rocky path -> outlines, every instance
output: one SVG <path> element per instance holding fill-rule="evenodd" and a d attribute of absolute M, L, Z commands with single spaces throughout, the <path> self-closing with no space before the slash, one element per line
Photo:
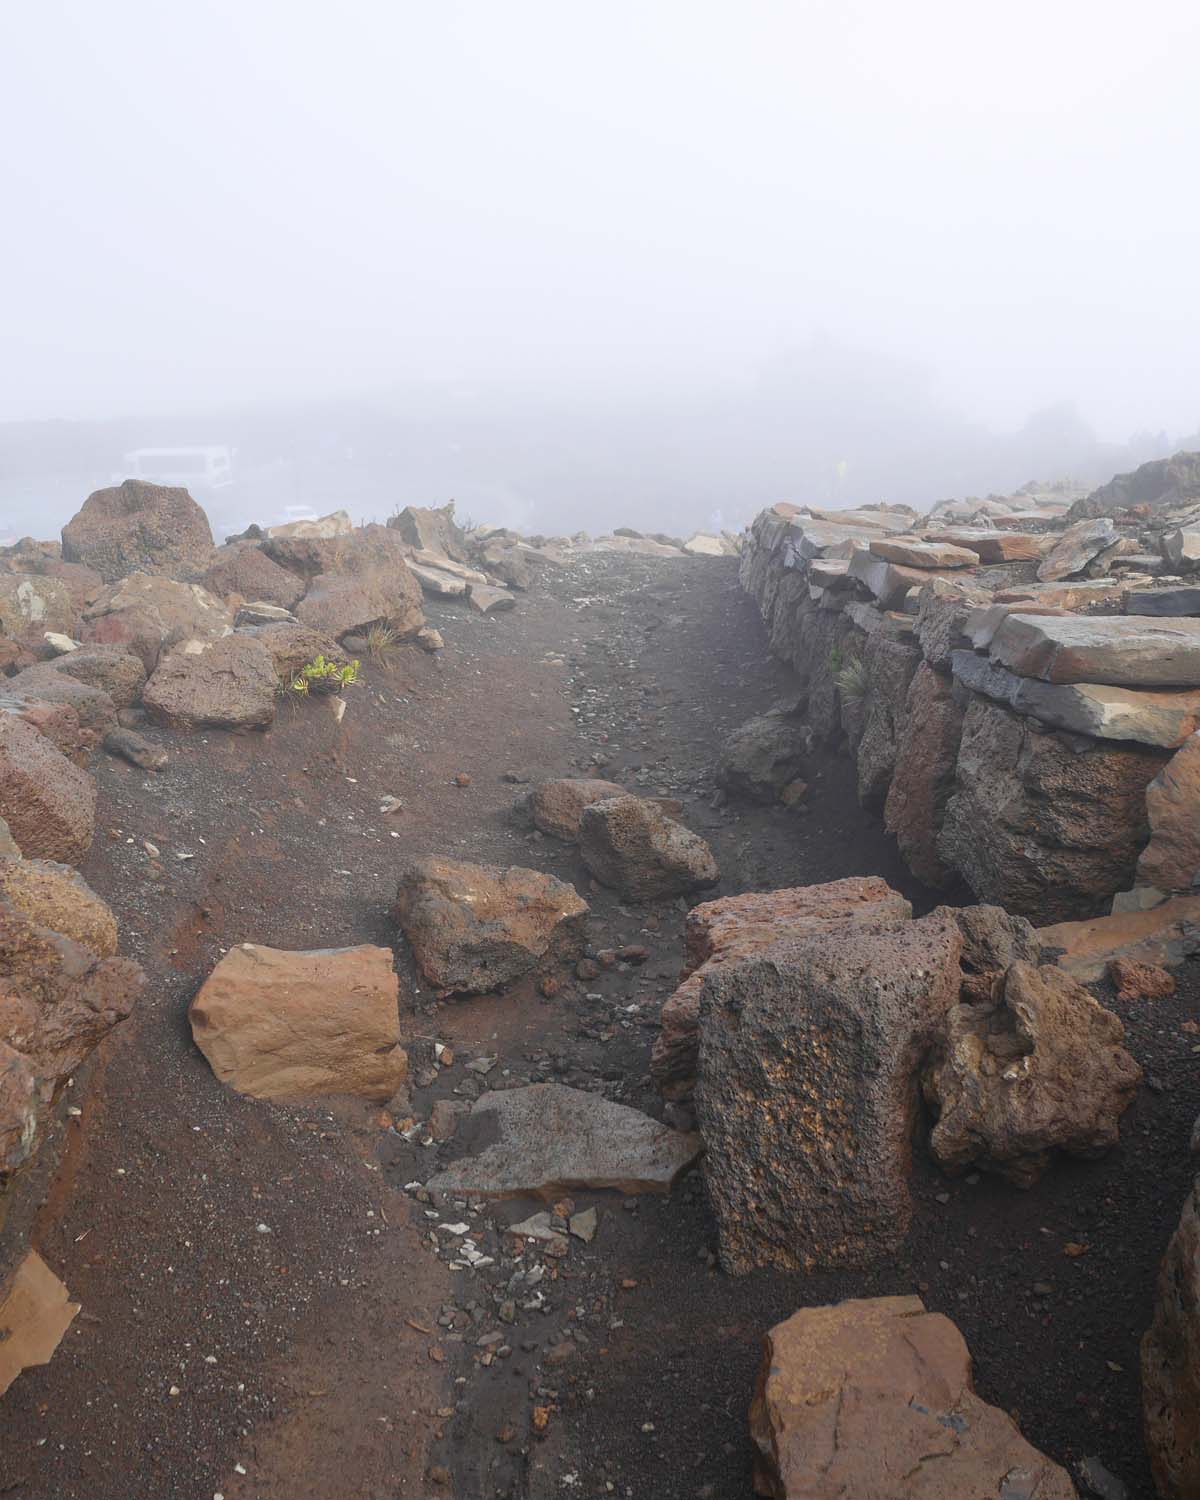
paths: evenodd
<path fill-rule="evenodd" d="M 716 895 L 878 873 L 927 909 L 874 818 L 858 810 L 848 761 L 823 763 L 800 813 L 722 806 L 711 772 L 723 734 L 788 691 L 730 561 L 588 557 L 550 578 L 506 617 L 480 617 L 449 603 L 431 614 L 448 643 L 437 659 L 406 649 L 367 671 L 339 725 L 318 701 L 286 708 L 267 735 L 162 737 L 172 763 L 159 777 L 105 760 L 97 838 L 84 874 L 123 918 L 124 946 L 151 975 L 142 1009 L 98 1054 L 85 1134 L 76 1136 L 39 1244 L 85 1308 L 48 1368 L 28 1371 L 6 1396 L 0 1494 L 82 1500 L 242 1497 L 606 1496 L 743 1500 L 750 1492 L 745 1414 L 763 1331 L 802 1304 L 914 1289 L 957 1321 L 975 1355 L 981 1395 L 1019 1413 L 1027 1436 L 1061 1461 L 1096 1452 L 1140 1495 L 1150 1494 L 1138 1431 L 1135 1343 L 1149 1320 L 1153 1276 L 1183 1195 L 1187 1132 L 1199 1106 L 1177 1022 L 1196 1011 L 1192 990 L 1127 1018 L 1131 1047 L 1154 1081 L 1128 1115 L 1121 1148 L 1104 1162 L 1063 1164 L 1026 1195 L 987 1180 L 948 1184 L 922 1159 L 916 1173 L 917 1227 L 898 1265 L 873 1275 L 721 1277 L 698 1176 L 667 1198 L 577 1194 L 573 1211 L 598 1210 L 594 1238 L 565 1235 L 565 1253 L 515 1252 L 505 1229 L 545 1206 L 528 1200 L 465 1213 L 483 1265 L 464 1268 L 438 1226 L 457 1222 L 455 1207 L 412 1191 L 460 1148 L 426 1141 L 426 1129 L 495 1081 L 562 1081 L 662 1115 L 646 1069 L 658 1009 L 677 977 L 682 911 L 673 902 L 635 909 L 590 886 L 574 849 L 531 833 L 511 815 L 522 782 L 546 775 L 595 774 L 684 802 L 685 820 L 712 843 L 724 877 Z M 245 939 L 290 949 L 393 942 L 411 1000 L 411 1140 L 377 1106 L 283 1107 L 242 1098 L 220 1086 L 190 1042 L 184 1008 L 223 951 Z M 589 966 L 548 998 L 528 984 L 486 999 L 440 1003 L 418 985 L 389 911 L 405 859 L 432 854 L 537 868 L 574 881 L 592 904 L 594 949 L 645 948 L 644 961 Z"/>

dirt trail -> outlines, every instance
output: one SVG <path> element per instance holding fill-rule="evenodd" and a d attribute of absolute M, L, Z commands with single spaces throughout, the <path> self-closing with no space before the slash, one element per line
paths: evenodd
<path fill-rule="evenodd" d="M 974 1353 L 982 1395 L 1020 1413 L 1028 1436 L 1061 1460 L 1098 1452 L 1138 1496 L 1149 1494 L 1137 1423 L 1136 1341 L 1148 1320 L 1153 1273 L 1183 1198 L 1187 1131 L 1200 1105 L 1179 1020 L 1200 1014 L 1190 980 L 1175 1000 L 1130 1018 L 1131 1047 L 1155 1080 L 1126 1118 L 1122 1147 L 1105 1162 L 1059 1167 L 1029 1194 L 986 1182 L 949 1184 L 919 1160 L 916 1227 L 906 1256 L 879 1275 L 725 1278 L 711 1268 L 712 1226 L 695 1176 L 668 1201 L 580 1194 L 601 1210 L 598 1236 L 548 1269 L 540 1308 L 499 1317 L 508 1270 L 498 1229 L 539 1205 L 513 1202 L 471 1219 L 497 1266 L 485 1274 L 455 1270 L 429 1243 L 432 1207 L 404 1190 L 449 1150 L 403 1141 L 372 1106 L 280 1107 L 244 1100 L 220 1087 L 189 1040 L 184 1008 L 223 950 L 244 939 L 296 948 L 398 940 L 389 909 L 402 862 L 426 852 L 532 866 L 574 880 L 592 903 L 595 946 L 646 945 L 645 966 L 618 966 L 546 1000 L 527 985 L 501 996 L 442 1005 L 418 987 L 401 943 L 397 963 L 415 1003 L 406 1034 L 449 1042 L 457 1064 L 412 1091 L 417 1118 L 464 1086 L 466 1061 L 488 1055 L 505 1081 L 557 1078 L 660 1114 L 646 1068 L 658 1008 L 677 976 L 682 911 L 674 904 L 635 910 L 591 889 L 573 850 L 525 831 L 510 817 L 518 779 L 586 770 L 684 801 L 686 821 L 711 841 L 723 871 L 719 894 L 877 872 L 928 908 L 872 816 L 857 808 L 849 762 L 824 762 L 803 814 L 713 805 L 712 765 L 722 736 L 789 690 L 728 559 L 657 562 L 597 556 L 547 580 L 510 615 L 486 620 L 450 605 L 429 612 L 448 640 L 438 659 L 403 649 L 389 669 L 369 667 L 340 727 L 320 702 L 285 708 L 267 736 L 162 737 L 173 759 L 159 778 L 104 759 L 98 834 L 85 874 L 122 916 L 125 946 L 151 975 L 141 1010 L 98 1054 L 93 1088 L 38 1243 L 84 1308 L 50 1367 L 26 1373 L 6 1396 L 0 1494 L 87 1500 L 495 1496 L 749 1497 L 745 1414 L 762 1330 L 801 1303 L 915 1288 L 958 1321 Z M 1064 1261 L 1064 1241 L 1089 1242 L 1084 1260 Z M 403 799 L 402 813 L 380 814 L 384 794 Z"/>

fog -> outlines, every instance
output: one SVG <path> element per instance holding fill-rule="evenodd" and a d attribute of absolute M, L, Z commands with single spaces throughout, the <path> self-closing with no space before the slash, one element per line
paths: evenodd
<path fill-rule="evenodd" d="M 1070 474 L 1089 482 L 1189 439 L 1200 425 L 1200 204 L 1192 187 L 1200 103 L 1193 83 L 1200 19 L 1191 0 L 1016 0 L 995 9 L 942 0 L 659 0 L 587 6 L 529 0 L 341 0 L 201 0 L 185 8 L 132 0 L 44 0 L 4 18 L 1 103 L 0 532 L 52 531 L 139 446 L 217 444 L 234 448 L 236 485 L 214 508 L 229 527 L 301 506 L 383 516 L 399 505 L 457 499 L 461 512 L 544 531 L 738 523 L 770 499 L 931 501 Z"/>

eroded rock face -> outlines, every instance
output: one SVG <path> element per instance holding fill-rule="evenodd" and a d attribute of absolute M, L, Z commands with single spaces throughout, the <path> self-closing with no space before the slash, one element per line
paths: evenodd
<path fill-rule="evenodd" d="M 247 628 L 238 632 L 261 643 L 270 655 L 276 675 L 280 682 L 293 680 L 303 667 L 321 654 L 329 661 L 344 665 L 350 660 L 347 654 L 331 636 L 297 623 L 277 622 Z"/>
<path fill-rule="evenodd" d="M 754 1492 L 779 1500 L 1069 1500 L 1077 1493 L 1067 1474 L 1028 1443 L 1007 1413 L 982 1401 L 974 1392 L 969 1351 L 955 1325 L 943 1315 L 928 1312 L 917 1296 L 846 1300 L 838 1305 L 804 1308 L 769 1332 L 750 1413 L 750 1431 L 755 1450 Z"/>
<path fill-rule="evenodd" d="M 791 712 L 777 710 L 751 719 L 734 730 L 722 746 L 717 781 L 729 791 L 752 800 L 769 803 L 777 800 L 786 787 L 808 776 L 808 760 L 812 745 L 812 731 Z"/>
<path fill-rule="evenodd" d="M 37 682 L 48 681 L 47 674 L 53 672 L 106 694 L 115 708 L 127 708 L 137 703 L 146 680 L 146 670 L 141 658 L 126 649 L 96 644 L 90 644 L 29 669 L 31 675 L 19 674 L 23 679 L 23 687 L 30 688 Z"/>
<path fill-rule="evenodd" d="M 1200 1493 L 1200 1177 L 1185 1201 L 1178 1227 L 1170 1241 L 1160 1269 L 1153 1323 L 1141 1343 L 1141 1364 L 1145 1429 L 1151 1465 L 1159 1495 L 1165 1500 L 1188 1500 Z"/>
<path fill-rule="evenodd" d="M 0 899 L 6 900 L 33 923 L 68 937 L 103 958 L 116 955 L 118 944 L 117 922 L 110 908 L 88 885 L 78 871 L 68 866 L 38 859 L 0 859 Z"/>
<path fill-rule="evenodd" d="M 136 571 L 179 577 L 197 576 L 207 564 L 214 544 L 206 514 L 185 489 L 168 487 L 131 479 L 120 485 L 94 492 L 62 531 L 62 560 L 89 566 L 110 583 Z"/>
<path fill-rule="evenodd" d="M 572 886 L 549 875 L 519 867 L 505 869 L 431 857 L 411 865 L 402 876 L 397 896 L 396 914 L 425 978 L 438 989 L 470 994 L 484 994 L 519 977 L 576 958 L 582 951 L 589 908 Z"/>
<path fill-rule="evenodd" d="M 941 912 L 891 927 L 850 920 L 813 937 L 785 939 L 757 954 L 723 963 L 706 976 L 701 996 L 701 1042 L 697 1110 L 706 1149 L 705 1176 L 718 1223 L 721 1264 L 738 1275 L 764 1264 L 789 1269 L 871 1266 L 896 1252 L 912 1217 L 908 1187 L 920 1068 L 959 997 L 961 936 L 955 920 Z"/>
<path fill-rule="evenodd" d="M 918 648 L 877 635 L 868 638 L 862 656 L 869 686 L 861 705 L 862 727 L 856 748 L 858 796 L 863 806 L 878 807 L 885 801 L 895 767 L 898 741 L 904 730 L 908 690 L 922 658 Z"/>
<path fill-rule="evenodd" d="M 12 714 L 0 713 L 0 811 L 25 857 L 77 864 L 92 843 L 97 789 L 91 777 L 65 757 L 44 735 Z"/>
<path fill-rule="evenodd" d="M 1120 1116 L 1133 1100 L 1142 1070 L 1121 1044 L 1125 1035 L 1120 1020 L 1061 969 L 1016 962 L 994 989 L 992 1002 L 956 1006 L 948 1015 L 946 1043 L 924 1075 L 925 1094 L 939 1116 L 931 1137 L 932 1153 L 943 1168 L 955 1174 L 975 1164 L 1023 1187 L 1029 1186 L 1044 1173 L 1055 1150 L 1082 1157 L 1098 1157 L 1118 1142 Z"/>
<path fill-rule="evenodd" d="M 982 698 L 972 698 L 965 715 L 956 770 L 956 785 L 948 803 L 936 850 L 947 865 L 959 871 L 978 897 L 1044 923 L 1096 913 L 1117 892 L 1132 885 L 1135 864 L 1148 832 L 1144 789 L 1165 763 L 1165 753 L 1143 746 L 1067 739 Z"/>
<path fill-rule="evenodd" d="M 407 1078 L 407 1056 L 399 1042 L 399 985 L 390 950 L 366 945 L 341 949 L 286 951 L 253 944 L 240 944 L 221 959 L 188 1008 L 193 1037 L 219 1079 L 241 1093 L 257 1098 L 298 1100 L 333 1094 L 349 1094 L 380 1101 L 388 1099 Z"/>
<path fill-rule="evenodd" d="M 1066 528 L 1038 566 L 1038 579 L 1044 581 L 1058 581 L 1082 572 L 1089 562 L 1118 539 L 1112 519 L 1101 517 L 1078 521 Z"/>
<path fill-rule="evenodd" d="M 899 850 L 910 870 L 924 883 L 935 888 L 947 884 L 953 874 L 937 851 L 937 838 L 953 790 L 964 712 L 956 701 L 949 680 L 922 661 L 909 685 L 902 723 L 895 746 L 894 766 L 884 808 L 885 827 L 896 836 Z"/>
<path fill-rule="evenodd" d="M 59 632 L 72 636 L 76 627 L 76 611 L 68 589 L 61 581 L 25 574 L 0 573 L 0 635 L 31 645 L 40 645 L 47 632 Z"/>
<path fill-rule="evenodd" d="M 396 531 L 405 543 L 419 549 L 442 554 L 460 561 L 466 561 L 465 537 L 455 518 L 454 505 L 451 503 L 441 508 L 408 506 L 387 520 L 388 527 Z"/>
<path fill-rule="evenodd" d="M 163 659 L 145 686 L 143 700 L 146 708 L 158 721 L 184 731 L 207 727 L 230 729 L 267 727 L 274 719 L 278 681 L 272 656 L 263 644 L 244 632 L 202 644 L 200 651 L 177 650 Z"/>
<path fill-rule="evenodd" d="M 710 847 L 703 839 L 667 815 L 655 803 L 629 794 L 592 804 L 581 812 L 579 839 L 584 860 L 595 879 L 633 900 L 652 900 L 682 895 L 717 883 L 720 874 Z"/>
<path fill-rule="evenodd" d="M 482 1095 L 457 1133 L 460 1141 L 478 1140 L 484 1149 L 456 1161 L 427 1184 L 432 1191 L 481 1197 L 534 1196 L 550 1201 L 571 1190 L 614 1189 L 622 1193 L 669 1192 L 675 1181 L 698 1157 L 703 1147 L 699 1135 L 674 1131 L 641 1112 L 589 1092 L 549 1082 Z"/>
<path fill-rule="evenodd" d="M 763 950 L 783 938 L 819 932 L 831 924 L 862 921 L 882 926 L 899 924 L 911 919 L 911 905 L 879 877 L 855 877 L 819 885 L 760 893 L 747 893 L 700 904 L 687 913 L 684 937 L 684 963 L 680 986 L 662 1007 L 660 1031 L 651 1052 L 651 1073 L 663 1097 L 676 1102 L 690 1097 L 694 1089 L 699 1057 L 700 994 L 706 974 L 716 965 Z"/>
<path fill-rule="evenodd" d="M 1137 862 L 1136 883 L 1141 886 L 1151 886 L 1163 892 L 1192 892 L 1200 879 L 1200 735 L 1192 735 L 1174 755 L 1146 789 L 1146 804 L 1151 836 Z"/>
<path fill-rule="evenodd" d="M 990 658 L 1018 675 L 1057 684 L 1086 683 L 1138 689 L 1185 689 L 1200 686 L 1200 619 L 1156 619 L 1144 616 L 1037 615 L 1017 612 L 1005 617 L 990 642 Z"/>
<path fill-rule="evenodd" d="M 2 1207 L 4 1191 L 12 1177 L 26 1164 L 32 1155 L 37 1134 L 41 1108 L 37 1079 L 29 1059 L 4 1042 L 0 1040 L 0 1207 Z"/>
<path fill-rule="evenodd" d="M 562 778 L 541 783 L 530 792 L 523 805 L 535 827 L 544 833 L 567 842 L 577 842 L 581 814 L 585 807 L 607 798 L 625 796 L 625 789 L 615 783 L 600 779 L 578 778 Z"/>
<path fill-rule="evenodd" d="M 223 601 L 198 584 L 135 573 L 104 591 L 86 612 L 81 634 L 84 640 L 119 647 L 140 657 L 148 674 L 153 672 L 161 657 L 182 643 L 212 641 L 231 632 L 234 617 Z"/>

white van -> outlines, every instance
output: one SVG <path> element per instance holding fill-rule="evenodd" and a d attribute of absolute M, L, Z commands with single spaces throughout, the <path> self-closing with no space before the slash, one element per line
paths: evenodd
<path fill-rule="evenodd" d="M 210 446 L 189 448 L 143 448 L 126 454 L 123 459 L 123 472 L 114 478 L 114 484 L 128 478 L 133 478 L 164 485 L 217 491 L 233 484 L 232 455 L 228 447 Z"/>

